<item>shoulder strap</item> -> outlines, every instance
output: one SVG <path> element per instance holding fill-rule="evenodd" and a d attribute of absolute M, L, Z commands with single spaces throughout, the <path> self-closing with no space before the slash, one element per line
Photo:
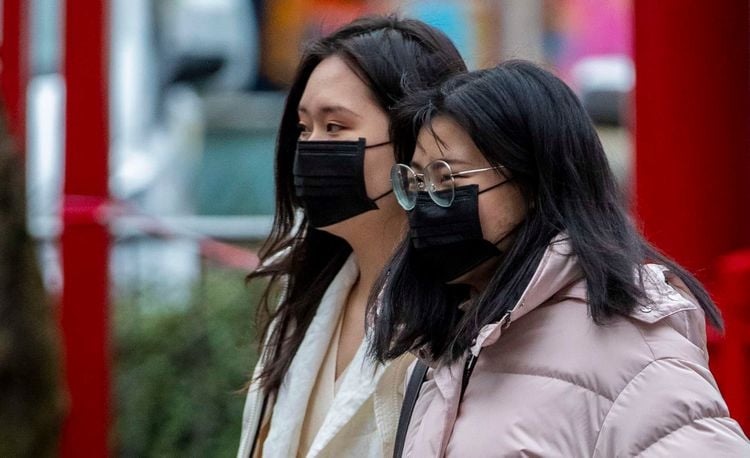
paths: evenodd
<path fill-rule="evenodd" d="M 415 405 L 428 368 L 429 367 L 420 360 L 417 361 L 408 383 L 400 413 L 398 425 L 396 434 L 393 458 L 402 458 L 403 450 L 405 443 L 406 435 Z"/>

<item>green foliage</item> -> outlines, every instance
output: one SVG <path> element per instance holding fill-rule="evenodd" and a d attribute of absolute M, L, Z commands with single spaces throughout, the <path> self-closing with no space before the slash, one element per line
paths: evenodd
<path fill-rule="evenodd" d="M 200 285 L 196 286 L 192 304 L 161 304 L 157 296 L 147 302 L 154 305 L 147 308 L 119 300 L 115 312 L 115 340 L 116 448 L 118 456 L 127 457 L 222 457 L 235 455 L 239 442 L 244 395 L 241 391 L 251 374 L 256 358 L 253 322 L 254 306 L 261 291 L 256 284 L 246 288 L 242 272 L 207 268 Z"/>
<path fill-rule="evenodd" d="M 60 355 L 60 341 L 55 318 L 55 310 L 50 305 L 44 289 L 34 252 L 33 242 L 26 230 L 25 189 L 22 157 L 17 153 L 0 115 L 0 457 L 56 457 L 60 429 L 66 405 L 61 386 Z"/>

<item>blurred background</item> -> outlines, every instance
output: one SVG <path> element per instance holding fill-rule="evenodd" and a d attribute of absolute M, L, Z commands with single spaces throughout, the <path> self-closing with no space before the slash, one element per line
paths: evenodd
<path fill-rule="evenodd" d="M 650 239 L 708 283 L 728 322 L 726 335 L 710 334 L 711 364 L 734 415 L 750 429 L 750 229 L 750 6 L 747 0 L 717 2 L 624 0 L 82 0 L 6 0 L 2 2 L 1 85 L 7 121 L 2 145 L 10 161 L 0 189 L 25 185 L 25 191 L 0 203 L 0 237 L 4 224 L 27 233 L 0 251 L 0 281 L 5 273 L 23 285 L 38 285 L 40 293 L 0 296 L 0 326 L 26 326 L 22 332 L 0 330 L 0 389 L 14 386 L 0 407 L 0 423 L 18 425 L 0 438 L 0 456 L 40 456 L 47 453 L 68 456 L 234 456 L 239 439 L 244 386 L 256 362 L 254 307 L 262 285 L 246 285 L 243 277 L 257 265 L 256 251 L 270 230 L 274 205 L 273 162 L 275 138 L 285 96 L 304 43 L 364 14 L 398 13 L 434 24 L 453 39 L 472 70 L 510 58 L 528 58 L 551 68 L 575 89 L 595 122 L 627 203 Z M 15 362 L 9 355 L 38 330 L 36 352 Z M 35 364 L 38 393 L 54 393 L 47 398 L 29 393 L 29 365 Z"/>

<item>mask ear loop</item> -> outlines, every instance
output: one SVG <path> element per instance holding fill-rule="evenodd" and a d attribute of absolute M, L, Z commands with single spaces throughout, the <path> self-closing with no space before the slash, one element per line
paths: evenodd
<path fill-rule="evenodd" d="M 393 189 L 391 189 L 389 190 L 377 197 L 371 200 L 374 202 L 375 202 L 393 192 Z"/>
<path fill-rule="evenodd" d="M 497 242 L 496 242 L 492 244 L 496 246 L 498 245 L 516 233 L 520 227 L 522 223 L 519 223 L 515 226 L 508 232 L 500 238 Z"/>
<path fill-rule="evenodd" d="M 516 233 L 520 226 L 520 222 L 512 229 L 493 244 L 495 247 L 511 236 Z M 514 180 L 513 176 L 484 190 L 478 192 L 478 195 L 496 188 Z"/>
<path fill-rule="evenodd" d="M 392 143 L 389 139 L 388 141 L 387 141 L 372 145 L 367 145 L 364 147 L 365 149 L 374 148 L 386 145 Z M 393 192 L 393 191 L 392 187 L 391 189 L 373 199 L 370 199 L 374 202 L 376 202 L 382 198 Z"/>
<path fill-rule="evenodd" d="M 392 143 L 390 140 L 384 142 L 372 145 L 365 145 L 364 148 L 366 149 L 378 147 L 386 145 Z"/>
<path fill-rule="evenodd" d="M 507 178 L 507 179 L 488 188 L 478 192 L 478 195 L 496 188 L 505 184 L 513 180 L 514 178 L 510 177 L 512 178 Z"/>
<path fill-rule="evenodd" d="M 374 148 L 386 145 L 392 143 L 390 140 L 372 145 L 368 145 L 364 146 L 364 149 Z M 393 192 L 393 191 L 392 187 L 391 189 L 387 191 L 379 196 L 373 199 L 370 199 L 374 202 L 376 202 L 382 198 Z"/>

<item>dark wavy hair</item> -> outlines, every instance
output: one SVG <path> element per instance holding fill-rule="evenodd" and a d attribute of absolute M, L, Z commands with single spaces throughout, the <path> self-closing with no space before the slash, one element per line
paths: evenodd
<path fill-rule="evenodd" d="M 304 52 L 286 101 L 277 140 L 275 165 L 276 205 L 272 232 L 260 251 L 261 267 L 248 276 L 248 281 L 264 278 L 270 280 L 261 298 L 256 315 L 257 328 L 262 329 L 262 371 L 259 376 L 261 385 L 267 394 L 277 390 L 316 312 L 323 294 L 350 254 L 352 249 L 343 239 L 311 227 L 303 213 L 300 221 L 296 214 L 303 208 L 294 193 L 292 168 L 296 144 L 299 136 L 297 108 L 311 73 L 321 61 L 330 56 L 341 57 L 369 88 L 379 104 L 390 117 L 392 107 L 404 97 L 406 88 L 423 88 L 435 85 L 451 75 L 466 71 L 465 64 L 452 42 L 440 31 L 420 21 L 387 16 L 359 18 L 329 35 L 308 45 Z M 271 304 L 273 295 L 280 285 L 284 291 L 277 307 Z"/>
<path fill-rule="evenodd" d="M 559 78 L 531 63 L 523 61 L 509 61 L 492 68 L 455 76 L 438 87 L 415 93 L 405 99 L 393 124 L 393 134 L 398 162 L 409 163 L 413 155 L 415 139 L 421 128 L 431 129 L 432 121 L 439 116 L 446 116 L 465 130 L 491 166 L 505 166 L 526 201 L 529 213 L 515 231 L 515 239 L 483 292 L 467 306 L 457 307 L 459 300 L 466 299 L 466 289 L 440 283 L 415 267 L 412 245 L 407 237 L 394 254 L 374 287 L 367 312 L 375 331 L 369 352 L 377 359 L 383 361 L 417 349 L 427 351 L 427 356 L 441 363 L 454 361 L 463 355 L 483 326 L 498 321 L 519 299 L 537 268 L 548 245 L 557 234 L 566 233 L 587 282 L 588 303 L 593 320 L 601 325 L 614 315 L 627 315 L 638 305 L 647 301 L 642 278 L 636 278 L 637 266 L 647 262 L 657 262 L 666 266 L 688 286 L 715 327 L 722 328 L 721 315 L 703 286 L 690 274 L 647 242 L 629 218 L 603 149 L 592 122 L 576 96 Z"/>

